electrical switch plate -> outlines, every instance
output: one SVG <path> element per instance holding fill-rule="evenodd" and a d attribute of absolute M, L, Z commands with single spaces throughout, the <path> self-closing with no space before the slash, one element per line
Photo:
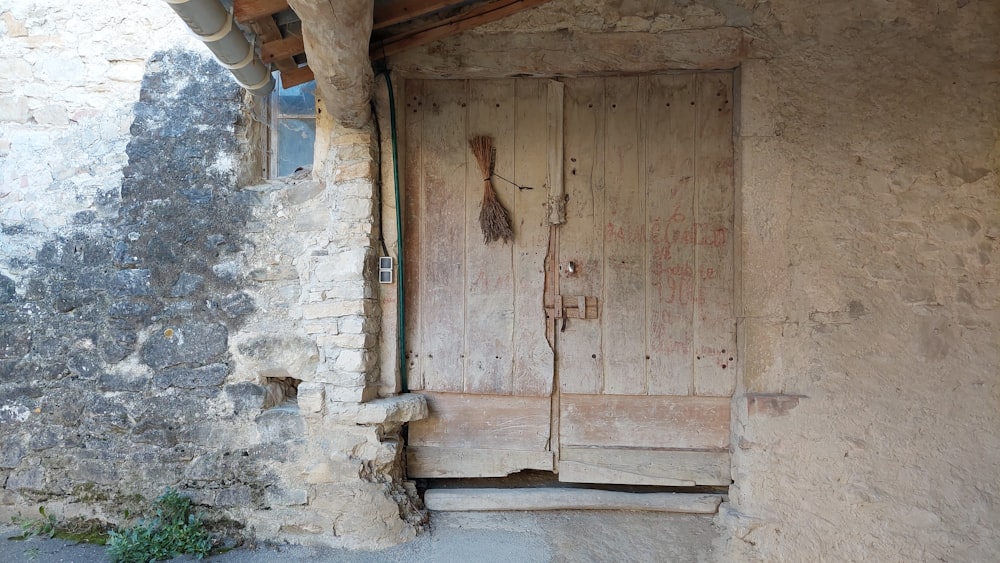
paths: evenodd
<path fill-rule="evenodd" d="M 393 283 L 393 258 L 388 256 L 379 257 L 379 282 L 383 284 L 389 284 Z"/>

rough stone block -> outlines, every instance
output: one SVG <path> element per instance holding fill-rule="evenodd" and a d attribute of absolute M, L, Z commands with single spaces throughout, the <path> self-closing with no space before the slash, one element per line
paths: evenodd
<path fill-rule="evenodd" d="M 0 469 L 7 469 L 16 467 L 26 454 L 26 447 L 18 440 L 6 437 L 0 445 Z"/>
<path fill-rule="evenodd" d="M 253 298 L 245 292 L 240 292 L 228 295 L 221 300 L 219 304 L 220 308 L 231 318 L 235 318 L 252 313 L 255 309 L 255 304 Z"/>
<path fill-rule="evenodd" d="M 52 104 L 47 104 L 33 111 L 32 116 L 36 122 L 41 125 L 56 126 L 63 126 L 68 125 L 69 121 L 68 114 L 65 107 Z"/>
<path fill-rule="evenodd" d="M 206 364 L 219 357 L 227 351 L 228 331 L 225 325 L 193 321 L 189 323 L 166 328 L 151 335 L 144 344 L 142 350 L 142 359 L 145 364 L 157 369 L 161 369 L 181 364 Z"/>
<path fill-rule="evenodd" d="M 355 300 L 347 301 L 332 300 L 315 303 L 310 303 L 302 306 L 302 314 L 304 319 L 315 319 L 364 314 L 365 308 L 365 304 L 364 300 Z"/>
<path fill-rule="evenodd" d="M 95 460 L 83 460 L 78 462 L 77 466 L 68 471 L 68 475 L 71 479 L 102 484 L 116 484 L 120 479 L 120 474 L 114 462 L 107 462 Z"/>
<path fill-rule="evenodd" d="M 266 411 L 256 418 L 257 429 L 262 443 L 284 443 L 305 438 L 306 423 L 301 414 L 294 411 L 275 408 Z"/>
<path fill-rule="evenodd" d="M 45 482 L 43 467 L 32 467 L 22 470 L 14 471 L 7 477 L 6 489 L 17 491 L 24 490 L 43 490 Z"/>
<path fill-rule="evenodd" d="M 301 412 L 310 413 L 318 413 L 322 412 L 325 401 L 325 385 L 317 382 L 304 382 L 299 384 L 297 392 L 297 400 Z"/>
<path fill-rule="evenodd" d="M 319 231 L 325 230 L 331 221 L 330 212 L 324 207 L 316 207 L 301 211 L 295 215 L 293 227 L 296 232 Z"/>
<path fill-rule="evenodd" d="M 366 332 L 366 320 L 364 316 L 354 315 L 341 317 L 338 321 L 339 332 L 347 334 L 361 334 Z"/>
<path fill-rule="evenodd" d="M 222 384 L 230 371 L 229 365 L 219 363 L 196 368 L 184 368 L 170 369 L 157 373 L 154 379 L 155 384 L 162 388 L 175 387 L 191 389 L 202 387 L 214 387 Z"/>
<path fill-rule="evenodd" d="M 12 303 L 16 297 L 16 288 L 14 280 L 1 274 L 0 275 L 0 305 Z"/>
<path fill-rule="evenodd" d="M 0 122 L 5 121 L 19 123 L 24 123 L 28 121 L 31 116 L 27 101 L 23 96 L 0 96 Z"/>
<path fill-rule="evenodd" d="M 365 248 L 353 248 L 320 258 L 315 259 L 314 272 L 315 281 L 325 282 L 340 281 L 356 281 L 363 283 L 363 275 L 367 258 L 367 254 Z"/>
<path fill-rule="evenodd" d="M 117 271 L 111 281 L 110 287 L 112 294 L 119 297 L 128 296 L 147 296 L 151 294 L 151 271 L 147 269 L 130 269 Z"/>
<path fill-rule="evenodd" d="M 771 417 L 784 416 L 797 407 L 802 399 L 809 398 L 804 395 L 774 394 L 758 393 L 751 393 L 746 395 L 747 410 L 749 417 L 758 416 Z"/>
<path fill-rule="evenodd" d="M 282 193 L 281 197 L 284 202 L 290 205 L 299 205 L 308 201 L 322 194 L 324 190 L 324 184 L 315 180 L 311 180 L 297 183 L 289 187 Z"/>
<path fill-rule="evenodd" d="M 345 349 L 340 352 L 334 365 L 335 369 L 346 372 L 362 373 L 366 371 L 369 366 L 371 358 L 371 354 L 365 350 L 353 349 Z"/>
<path fill-rule="evenodd" d="M 246 507 L 250 505 L 251 501 L 251 492 L 250 487 L 246 486 L 233 487 L 235 488 L 224 489 L 217 491 L 212 504 L 219 507 Z"/>
<path fill-rule="evenodd" d="M 365 162 L 360 162 L 339 166 L 335 169 L 334 178 L 334 182 L 348 182 L 356 180 L 374 180 L 377 171 L 374 160 Z"/>
<path fill-rule="evenodd" d="M 308 502 L 308 492 L 304 489 L 287 489 L 279 487 L 268 487 L 265 491 L 265 501 L 268 506 L 293 506 L 306 505 Z"/>
<path fill-rule="evenodd" d="M 171 289 L 170 297 L 185 297 L 189 296 L 196 291 L 202 286 L 204 280 L 203 276 L 187 272 L 183 272 L 179 275 L 178 279 Z"/>
<path fill-rule="evenodd" d="M 396 396 L 376 399 L 362 404 L 350 403 L 330 402 L 327 407 L 327 418 L 344 423 L 351 422 L 358 424 L 372 424 L 401 423 L 425 419 L 428 415 L 428 409 L 426 399 L 423 395 L 408 393 Z"/>
<path fill-rule="evenodd" d="M 355 220 L 359 221 L 366 220 L 370 220 L 373 216 L 374 207 L 372 199 L 366 198 L 343 198 L 338 201 L 336 206 L 337 214 L 340 220 Z"/>

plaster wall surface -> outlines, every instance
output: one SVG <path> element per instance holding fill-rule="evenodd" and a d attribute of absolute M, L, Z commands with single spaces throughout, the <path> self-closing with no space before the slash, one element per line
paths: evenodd
<path fill-rule="evenodd" d="M 481 62 L 491 40 L 538 47 L 528 59 L 508 60 L 499 52 L 490 72 L 506 64 L 510 74 L 538 68 L 558 74 L 557 62 L 606 61 L 599 52 L 564 51 L 574 34 L 681 33 L 696 40 L 719 25 L 743 32 L 737 126 L 738 311 L 740 386 L 734 398 L 732 436 L 734 486 L 718 520 L 731 531 L 722 560 L 773 561 L 989 561 L 1000 548 L 1000 486 L 995 469 L 1000 463 L 1000 205 L 1000 74 L 1000 4 L 982 1 L 806 2 L 557 0 L 470 32 L 475 41 L 452 39 L 397 57 L 398 64 L 418 74 L 482 75 Z M 672 53 L 626 52 L 629 64 L 655 68 Z M 547 44 L 511 41 L 511 35 L 535 35 Z"/>

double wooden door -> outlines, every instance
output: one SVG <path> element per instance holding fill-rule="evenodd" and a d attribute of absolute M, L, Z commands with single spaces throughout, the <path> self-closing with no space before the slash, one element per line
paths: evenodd
<path fill-rule="evenodd" d="M 683 486 L 729 484 L 729 413 L 736 357 L 733 300 L 733 207 L 732 74 L 720 72 L 561 80 L 517 79 L 489 81 L 411 80 L 405 84 L 405 243 L 407 247 L 407 358 L 411 390 L 427 395 L 431 417 L 410 425 L 407 458 L 410 477 L 499 477 L 525 469 L 553 470 L 562 481 Z M 513 220 L 513 243 L 485 245 L 478 222 L 483 179 L 467 141 L 480 133 L 492 136 L 496 146 L 494 186 Z"/>

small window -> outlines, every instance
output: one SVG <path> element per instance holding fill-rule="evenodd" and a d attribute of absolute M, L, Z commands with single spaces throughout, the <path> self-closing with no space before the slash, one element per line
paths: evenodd
<path fill-rule="evenodd" d="M 279 76 L 278 84 L 271 97 L 271 129 L 270 142 L 271 150 L 270 169 L 272 177 L 288 176 L 303 167 L 312 165 L 316 131 L 315 104 L 315 81 L 286 88 L 282 87 Z"/>

